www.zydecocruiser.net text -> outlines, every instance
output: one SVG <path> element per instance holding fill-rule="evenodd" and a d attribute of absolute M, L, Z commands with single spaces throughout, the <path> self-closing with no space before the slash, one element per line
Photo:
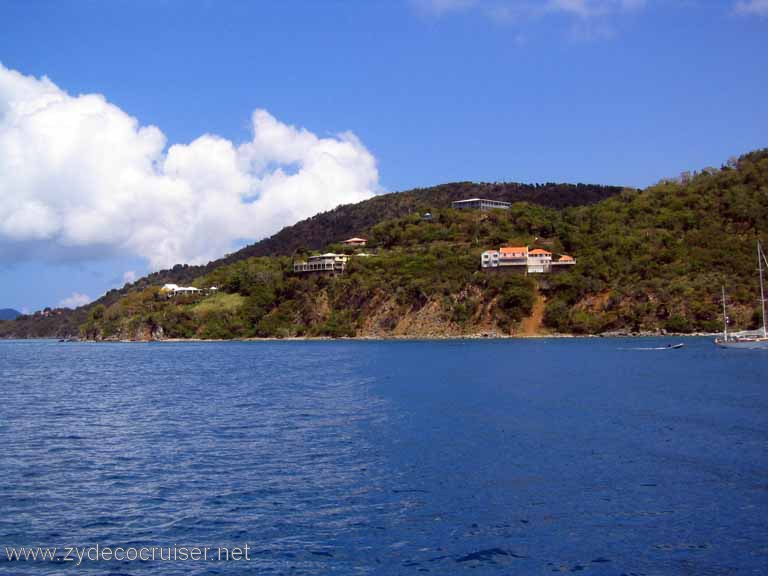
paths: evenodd
<path fill-rule="evenodd" d="M 77 567 L 85 562 L 114 561 L 120 562 L 131 561 L 150 562 L 154 561 L 171 562 L 198 561 L 250 561 L 250 546 L 246 544 L 242 546 L 226 547 L 204 546 L 147 546 L 137 547 L 103 546 L 28 547 L 5 547 L 5 557 L 7 561 L 32 562 L 36 561 L 57 562 L 73 562 Z"/>

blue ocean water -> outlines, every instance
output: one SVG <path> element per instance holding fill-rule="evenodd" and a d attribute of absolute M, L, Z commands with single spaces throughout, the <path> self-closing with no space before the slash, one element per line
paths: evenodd
<path fill-rule="evenodd" d="M 683 350 L 657 352 L 619 349 L 667 344 L 680 339 L 591 339 L 412 342 L 279 342 L 108 344 L 0 341 L 0 574 L 212 574 L 480 574 L 711 575 L 768 573 L 768 353 L 718 350 L 708 339 L 689 338 Z M 85 560 L 79 567 L 63 558 L 66 547 L 249 546 L 249 560 L 145 561 Z M 57 546 L 57 560 L 7 561 L 5 547 Z"/>

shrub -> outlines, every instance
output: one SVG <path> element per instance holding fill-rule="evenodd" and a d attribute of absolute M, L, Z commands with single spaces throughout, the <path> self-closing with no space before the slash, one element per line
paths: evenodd
<path fill-rule="evenodd" d="M 683 333 L 687 333 L 691 332 L 691 326 L 689 321 L 684 317 L 680 315 L 674 315 L 667 319 L 664 325 L 665 330 L 670 332 Z"/>

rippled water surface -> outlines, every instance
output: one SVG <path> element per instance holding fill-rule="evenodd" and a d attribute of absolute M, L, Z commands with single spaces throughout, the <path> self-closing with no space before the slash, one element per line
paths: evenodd
<path fill-rule="evenodd" d="M 550 574 L 560 572 L 603 575 L 768 574 L 768 353 L 718 350 L 706 339 L 688 339 L 683 350 L 654 352 L 618 348 L 667 344 L 670 340 L 566 340 L 441 342 L 297 342 L 106 344 L 0 341 L 0 574 L 417 574 Z M 250 546 L 249 561 L 146 562 L 86 561 L 79 567 L 62 559 L 65 546 Z M 7 562 L 3 546 L 57 546 L 57 561 Z"/>

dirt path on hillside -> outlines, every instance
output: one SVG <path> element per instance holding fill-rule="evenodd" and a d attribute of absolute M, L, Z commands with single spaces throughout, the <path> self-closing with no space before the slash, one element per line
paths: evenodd
<path fill-rule="evenodd" d="M 535 298 L 532 310 L 530 316 L 522 320 L 520 330 L 520 335 L 525 336 L 537 336 L 547 333 L 543 328 L 543 319 L 546 302 L 546 300 L 537 288 L 535 292 Z"/>

